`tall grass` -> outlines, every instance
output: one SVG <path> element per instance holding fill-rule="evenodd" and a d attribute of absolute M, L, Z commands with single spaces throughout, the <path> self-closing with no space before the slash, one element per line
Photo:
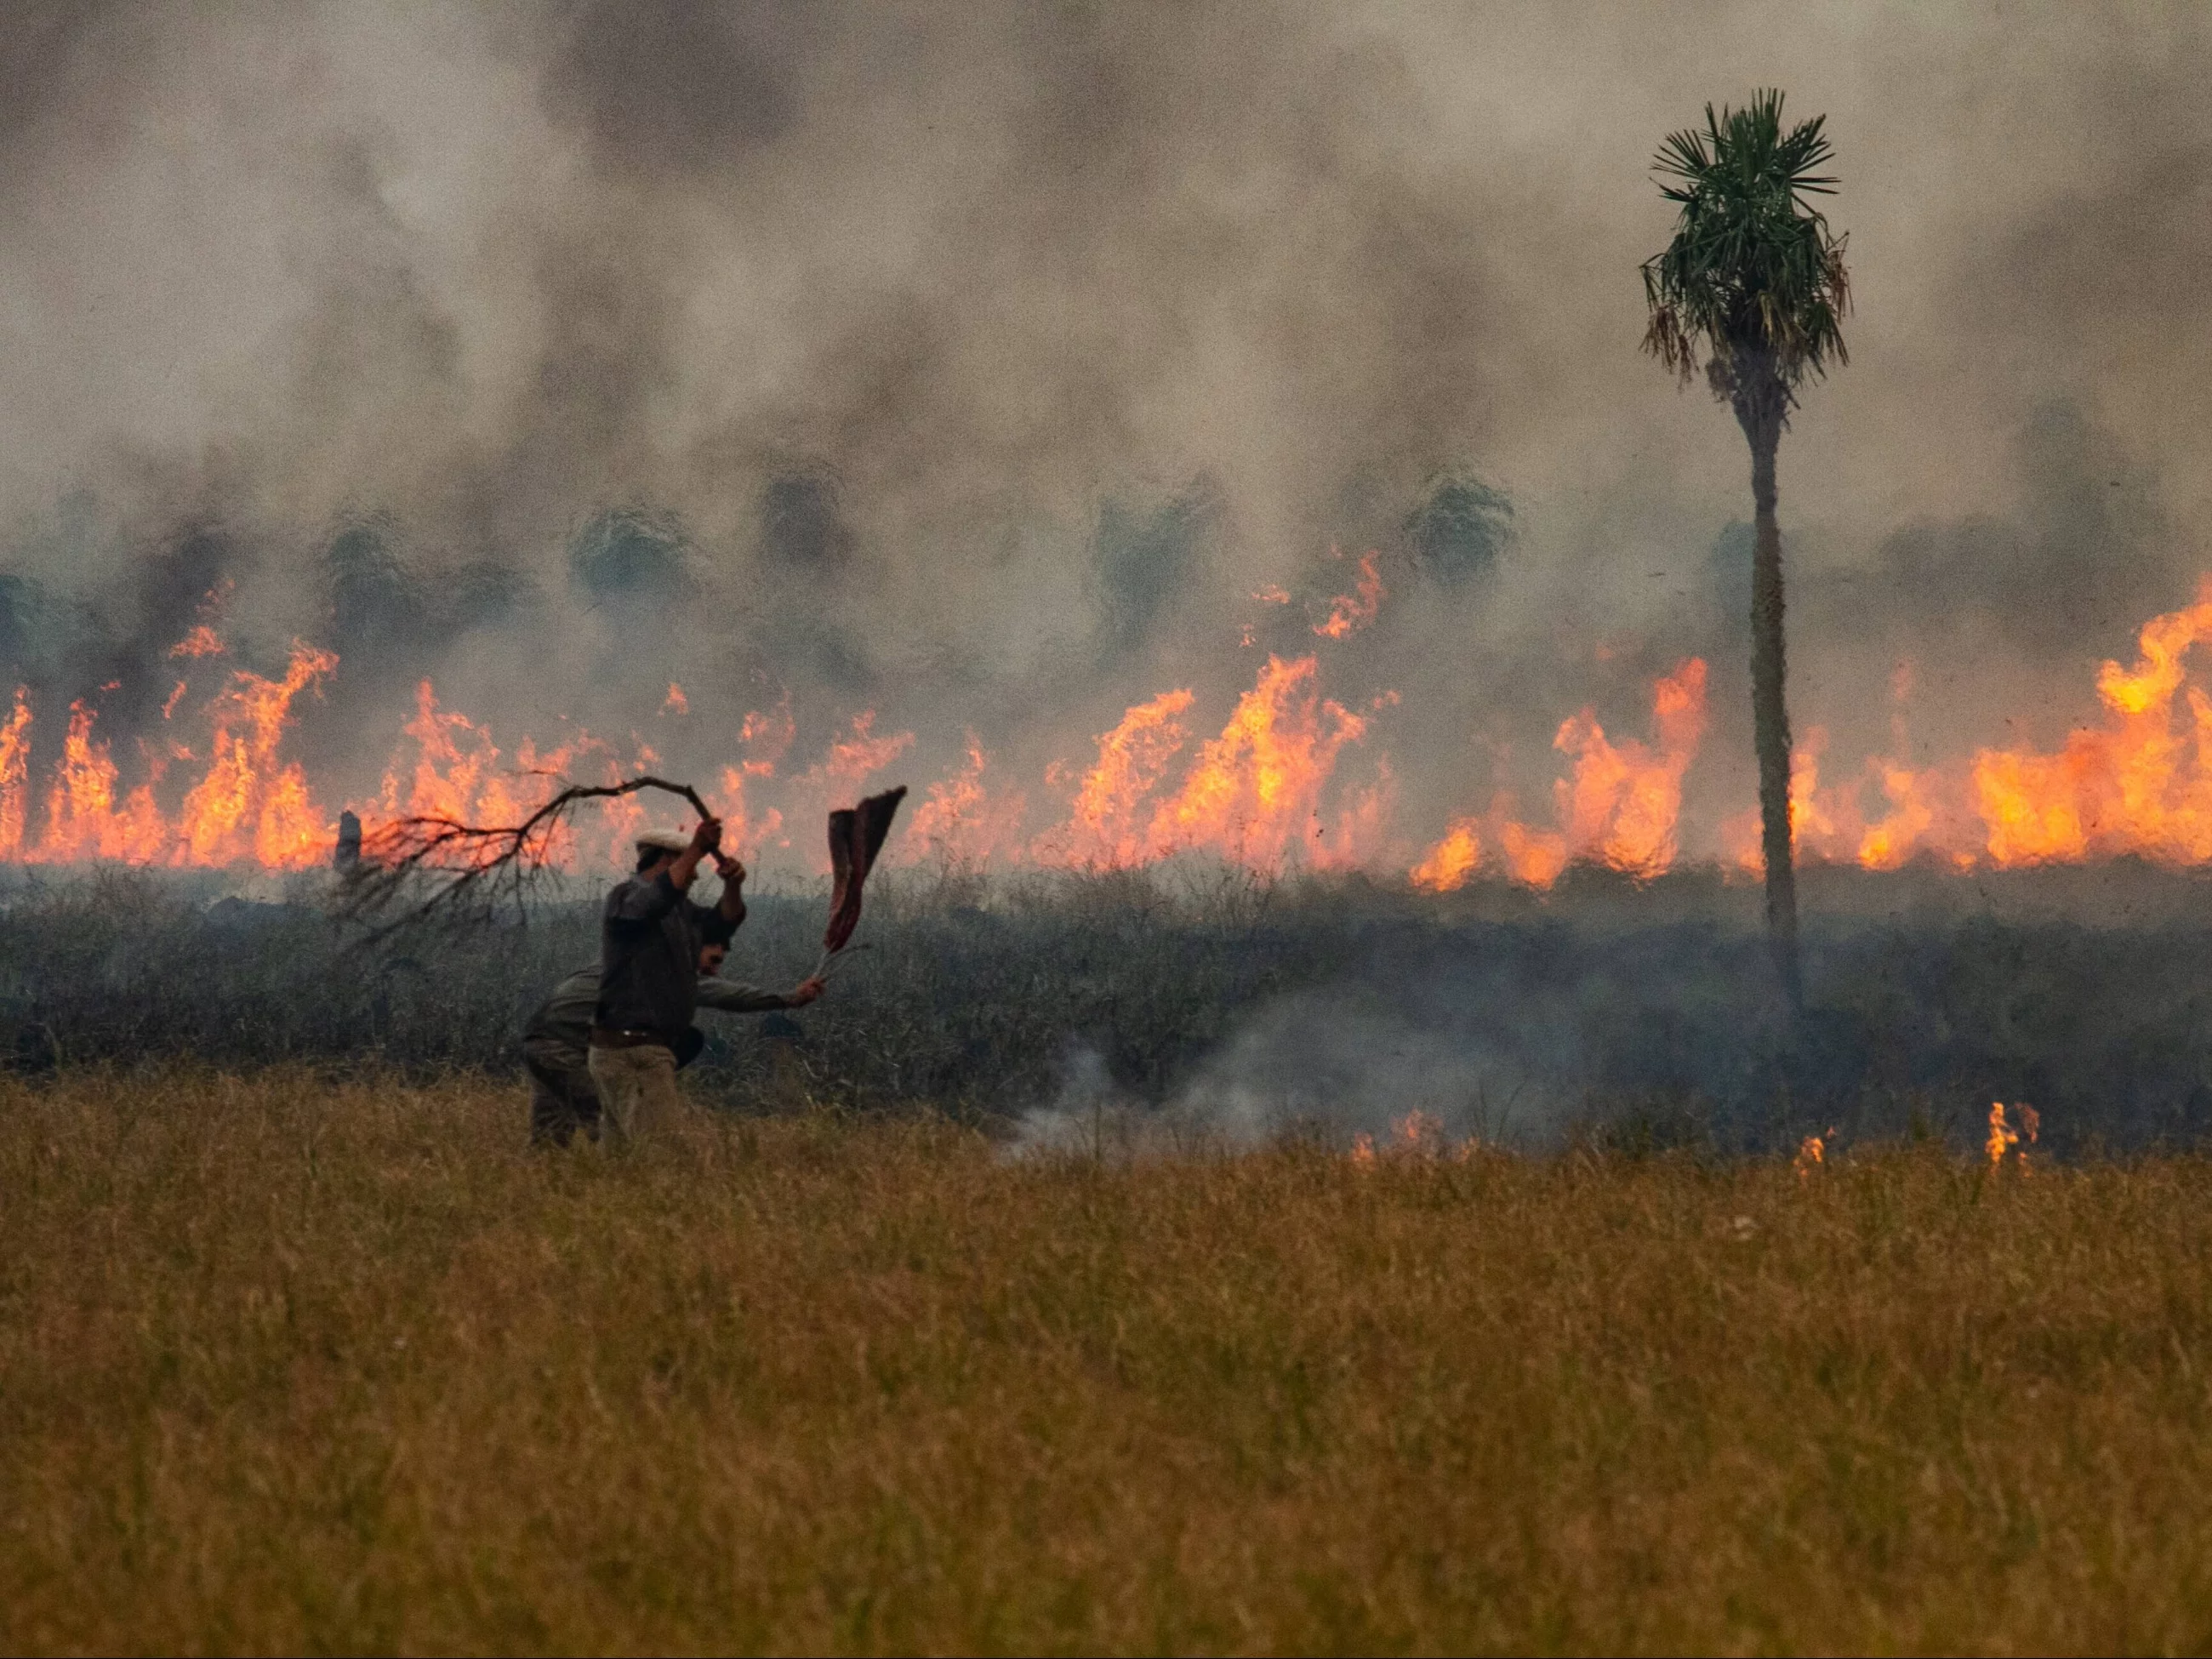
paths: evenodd
<path fill-rule="evenodd" d="M 479 1079 L 325 1082 L 296 1067 L 240 1076 L 179 1066 L 0 1083 L 0 1638 L 7 1650 L 604 1650 L 2202 1649 L 2212 1638 L 2212 1171 L 2189 1157 L 2001 1172 L 1932 1148 L 1863 1153 L 1799 1180 L 1784 1163 L 1591 1155 L 1352 1161 L 1316 1146 L 1139 1163 L 1010 1159 L 985 1138 L 931 1116 L 703 1117 L 674 1143 L 626 1157 L 522 1151 L 520 1091 Z"/>

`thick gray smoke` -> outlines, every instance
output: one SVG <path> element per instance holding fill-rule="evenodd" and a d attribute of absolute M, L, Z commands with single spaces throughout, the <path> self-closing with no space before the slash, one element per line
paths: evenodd
<path fill-rule="evenodd" d="M 1649 678 L 1693 649 L 1712 654 L 1715 727 L 1692 786 L 1705 822 L 1748 799 L 1735 544 L 1747 465 L 1726 414 L 1643 360 L 1637 266 L 1669 228 L 1644 167 L 1662 133 L 1763 83 L 1831 119 L 1859 297 L 1850 368 L 1810 394 L 1782 454 L 1800 720 L 1877 739 L 1896 663 L 1917 665 L 1922 743 L 2047 739 L 2088 705 L 2091 666 L 2193 587 L 2207 504 L 2203 244 L 2212 41 L 2194 10 L 2014 14 L 1841 6 L 1784 17 L 1766 8 L 672 4 L 149 6 L 27 3 L 0 41 L 0 324 L 10 369 L 0 418 L 0 653 L 48 707 L 117 682 L 101 717 L 125 730 L 167 696 L 162 653 L 212 603 L 249 659 L 272 663 L 295 633 L 335 647 L 343 665 L 301 739 L 319 759 L 374 769 L 421 674 L 510 733 L 574 720 L 644 734 L 672 678 L 709 726 L 792 691 L 804 746 L 866 705 L 921 734 L 915 779 L 947 770 L 969 726 L 1030 778 L 1153 691 L 1191 684 L 1217 720 L 1267 646 L 1306 635 L 1300 612 L 1255 611 L 1252 590 L 1279 582 L 1301 600 L 1348 586 L 1330 545 L 1384 550 L 1391 605 L 1331 669 L 1346 702 L 1401 692 L 1383 726 L 1416 833 L 1508 781 L 1541 789 L 1553 726 L 1585 702 L 1632 735 Z"/>

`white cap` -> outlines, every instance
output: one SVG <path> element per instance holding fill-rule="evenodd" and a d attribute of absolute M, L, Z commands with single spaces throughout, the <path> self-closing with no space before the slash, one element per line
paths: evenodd
<path fill-rule="evenodd" d="M 641 833 L 635 838 L 635 844 L 640 850 L 651 849 L 680 854 L 690 847 L 692 839 L 687 835 L 668 830 L 652 830 Z"/>

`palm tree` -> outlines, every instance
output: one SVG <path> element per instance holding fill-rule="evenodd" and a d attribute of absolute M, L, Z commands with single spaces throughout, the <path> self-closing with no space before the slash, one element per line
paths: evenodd
<path fill-rule="evenodd" d="M 1844 242 L 1806 198 L 1833 193 L 1837 180 L 1816 173 L 1832 156 L 1820 116 L 1783 131 L 1781 91 L 1759 90 L 1744 109 L 1706 107 L 1705 130 L 1683 130 L 1667 137 L 1653 162 L 1664 198 L 1681 206 L 1674 234 L 1665 249 L 1641 267 L 1650 319 L 1644 346 L 1688 384 L 1702 353 L 1711 391 L 1731 405 L 1751 449 L 1756 535 L 1751 611 L 1753 691 L 1769 929 L 1792 1006 L 1802 1000 L 1790 807 L 1790 742 L 1786 709 L 1783 580 L 1775 476 L 1776 449 L 1802 383 L 1848 360 L 1839 322 L 1850 307 Z"/>

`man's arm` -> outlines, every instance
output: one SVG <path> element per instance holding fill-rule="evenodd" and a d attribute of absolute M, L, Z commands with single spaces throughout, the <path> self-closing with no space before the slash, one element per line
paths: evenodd
<path fill-rule="evenodd" d="M 715 856 L 716 868 L 723 884 L 716 908 L 732 933 L 745 919 L 746 910 L 742 890 L 747 872 L 742 862 L 733 858 L 722 857 L 718 851 Z"/>
<path fill-rule="evenodd" d="M 751 985 L 714 976 L 702 976 L 697 982 L 697 1002 L 702 1006 L 720 1012 L 737 1013 L 763 1012 L 803 1007 L 820 995 L 823 981 L 811 978 L 789 994 L 769 993 Z"/>
<path fill-rule="evenodd" d="M 702 976 L 697 981 L 696 994 L 699 1006 L 727 1013 L 754 1013 L 781 1010 L 788 1006 L 783 996 L 744 982 L 712 976 Z"/>

